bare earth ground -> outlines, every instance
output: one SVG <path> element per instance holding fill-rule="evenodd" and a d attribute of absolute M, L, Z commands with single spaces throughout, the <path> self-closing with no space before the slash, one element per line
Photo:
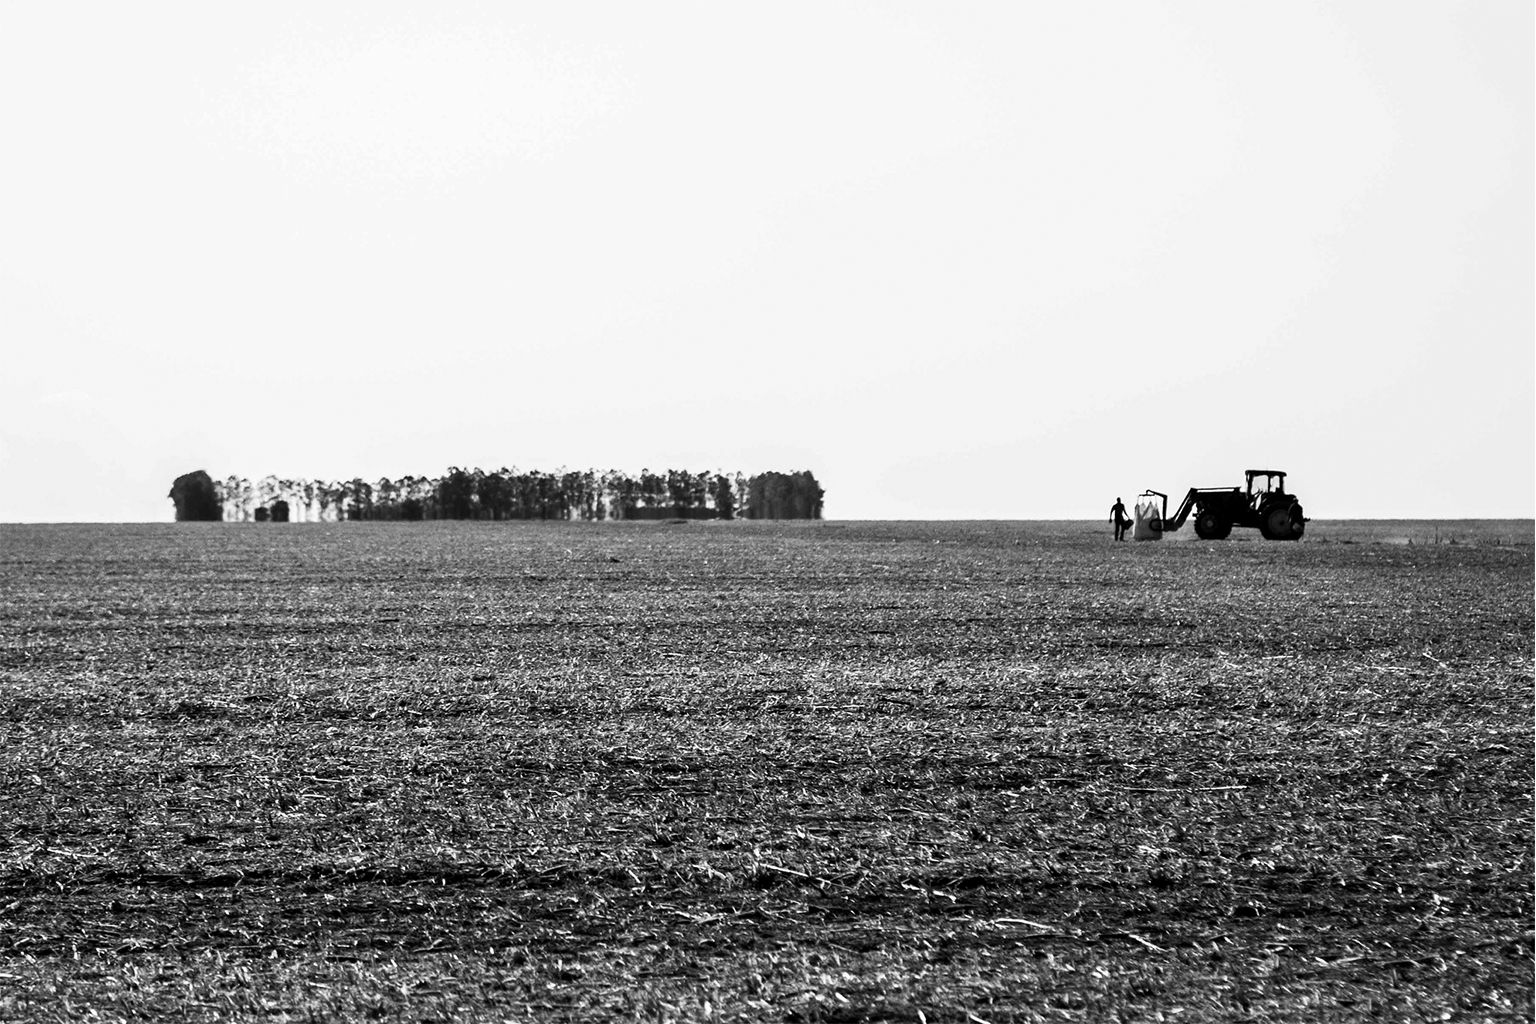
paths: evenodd
<path fill-rule="evenodd" d="M 1313 523 L 1304 542 L 1111 543 L 1107 525 L 866 523 L 165 525 L 0 527 L 0 1019 L 496 1020 L 597 1018 L 842 1021 L 1529 1019 L 1532 1012 L 1533 526 L 1515 523 Z"/>

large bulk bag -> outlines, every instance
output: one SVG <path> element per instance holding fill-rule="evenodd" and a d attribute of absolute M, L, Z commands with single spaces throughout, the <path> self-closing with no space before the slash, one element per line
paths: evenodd
<path fill-rule="evenodd" d="M 1138 541 L 1147 540 L 1162 540 L 1161 505 L 1154 496 L 1144 496 L 1136 499 L 1134 511 L 1133 539 Z"/>

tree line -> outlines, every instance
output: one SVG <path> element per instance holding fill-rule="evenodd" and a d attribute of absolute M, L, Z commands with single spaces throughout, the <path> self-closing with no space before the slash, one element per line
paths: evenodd
<path fill-rule="evenodd" d="M 231 521 L 414 521 L 448 519 L 520 520 L 689 519 L 821 519 L 824 492 L 810 471 L 791 473 L 768 472 L 749 477 L 741 473 L 642 470 L 638 476 L 619 471 L 521 471 L 508 467 L 493 471 L 452 467 L 442 477 L 406 476 L 398 479 L 327 481 L 268 476 L 255 481 L 235 475 L 217 481 L 201 469 L 177 478 L 170 493 L 178 520 Z"/>

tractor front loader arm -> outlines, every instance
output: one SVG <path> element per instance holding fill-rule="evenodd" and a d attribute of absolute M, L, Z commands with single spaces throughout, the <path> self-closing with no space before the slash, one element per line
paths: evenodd
<path fill-rule="evenodd" d="M 1162 525 L 1165 532 L 1177 531 L 1185 522 L 1195 506 L 1199 489 L 1191 487 L 1178 509 L 1171 518 L 1165 517 Z"/>

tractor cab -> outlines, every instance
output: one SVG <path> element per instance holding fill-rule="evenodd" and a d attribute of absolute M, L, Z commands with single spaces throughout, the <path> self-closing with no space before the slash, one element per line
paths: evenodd
<path fill-rule="evenodd" d="M 1257 511 L 1268 502 L 1271 495 L 1281 496 L 1285 494 L 1284 484 L 1286 473 L 1282 471 L 1268 470 L 1246 470 L 1245 475 L 1247 482 L 1247 493 L 1249 505 Z"/>

